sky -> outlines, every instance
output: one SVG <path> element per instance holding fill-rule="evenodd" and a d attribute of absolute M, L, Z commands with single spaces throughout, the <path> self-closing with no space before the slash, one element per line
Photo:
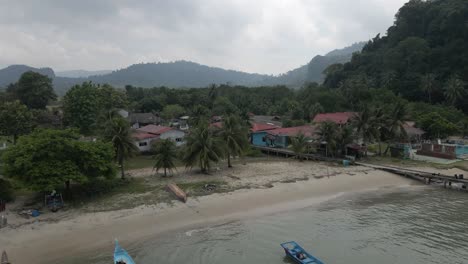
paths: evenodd
<path fill-rule="evenodd" d="M 243 71 L 270 74 L 279 74 L 306 64 L 316 55 L 322 55 L 334 49 L 344 47 L 360 41 L 366 41 L 378 34 L 385 34 L 387 28 L 393 24 L 395 14 L 407 0 L 126 0 L 0 0 L 0 68 L 13 64 L 24 64 L 36 67 L 52 67 L 55 71 L 80 69 L 91 70 L 110 70 L 124 68 L 132 64 L 145 62 L 166 62 L 180 60 L 188 60 L 207 65 Z"/>

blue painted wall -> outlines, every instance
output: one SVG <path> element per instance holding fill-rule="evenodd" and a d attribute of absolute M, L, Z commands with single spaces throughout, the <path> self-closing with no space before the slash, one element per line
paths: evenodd
<path fill-rule="evenodd" d="M 457 145 L 456 148 L 456 156 L 459 158 L 464 155 L 468 155 L 468 146 L 461 145 Z"/>
<path fill-rule="evenodd" d="M 264 146 L 264 147 L 268 146 L 266 141 L 266 137 L 267 133 L 265 132 L 255 132 L 251 134 L 252 140 L 252 142 L 251 143 L 256 146 Z"/>

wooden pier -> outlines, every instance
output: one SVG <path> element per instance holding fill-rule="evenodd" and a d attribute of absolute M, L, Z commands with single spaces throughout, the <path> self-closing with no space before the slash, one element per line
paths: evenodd
<path fill-rule="evenodd" d="M 468 189 L 468 179 L 461 179 L 457 177 L 438 173 L 434 173 L 416 170 L 398 167 L 390 166 L 369 164 L 367 163 L 355 162 L 356 165 L 364 166 L 385 171 L 403 176 L 417 180 L 422 181 L 427 184 L 435 183 L 436 182 L 440 182 L 444 184 L 444 187 L 450 186 L 454 183 L 462 184 L 462 189 Z"/>
<path fill-rule="evenodd" d="M 321 161 L 336 162 L 341 163 L 344 159 L 325 157 L 320 155 L 312 154 L 299 154 L 299 155 L 288 149 L 278 148 L 264 147 L 252 145 L 252 147 L 261 151 L 269 155 L 274 155 L 288 158 L 291 157 L 296 157 L 296 158 L 304 160 Z"/>

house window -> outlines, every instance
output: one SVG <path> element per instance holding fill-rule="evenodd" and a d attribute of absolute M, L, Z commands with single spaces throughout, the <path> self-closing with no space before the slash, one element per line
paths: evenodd
<path fill-rule="evenodd" d="M 266 142 L 266 137 L 262 137 L 262 142 Z"/>
<path fill-rule="evenodd" d="M 141 147 L 146 146 L 149 144 L 146 142 L 139 142 L 139 146 Z"/>

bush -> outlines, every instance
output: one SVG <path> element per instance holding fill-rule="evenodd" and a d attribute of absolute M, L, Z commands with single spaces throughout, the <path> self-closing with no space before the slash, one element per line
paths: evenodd
<path fill-rule="evenodd" d="M 265 155 L 258 149 L 251 147 L 253 146 L 248 146 L 250 147 L 246 150 L 245 155 L 245 156 L 250 157 L 261 157 Z"/>
<path fill-rule="evenodd" d="M 4 179 L 0 179 L 0 200 L 4 200 L 8 202 L 14 200 L 14 194 L 13 187 L 10 182 Z"/>

